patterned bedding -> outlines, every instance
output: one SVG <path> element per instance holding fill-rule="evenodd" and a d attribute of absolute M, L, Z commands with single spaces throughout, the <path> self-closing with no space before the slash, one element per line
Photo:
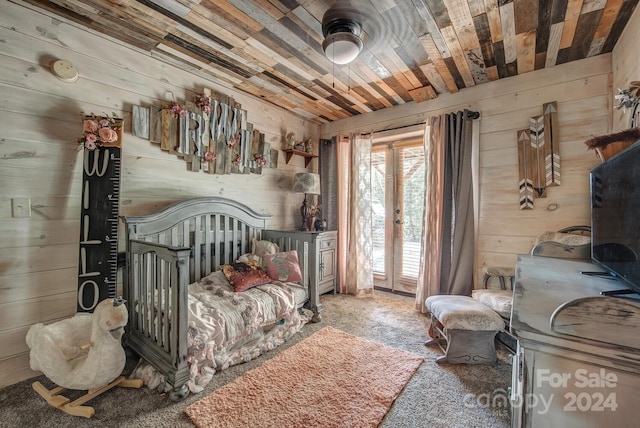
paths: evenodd
<path fill-rule="evenodd" d="M 305 312 L 297 309 L 306 299 L 306 291 L 300 284 L 275 281 L 240 292 L 235 292 L 221 271 L 216 271 L 194 283 L 189 285 L 189 325 L 187 334 L 188 356 L 190 371 L 190 380 L 186 383 L 192 393 L 200 392 L 211 379 L 215 372 L 239 363 L 249 361 L 287 341 L 292 335 L 298 332 L 309 319 Z M 132 374 L 132 377 L 142 378 L 149 387 L 167 393 L 171 388 L 160 374 L 148 363 L 141 361 Z"/>

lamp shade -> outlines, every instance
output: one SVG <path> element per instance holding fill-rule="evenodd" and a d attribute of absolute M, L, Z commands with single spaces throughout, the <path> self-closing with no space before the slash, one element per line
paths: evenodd
<path fill-rule="evenodd" d="M 297 193 L 313 194 L 318 195 L 320 194 L 320 176 L 315 173 L 296 173 L 294 180 L 293 191 Z"/>
<path fill-rule="evenodd" d="M 328 35 L 323 42 L 323 49 L 328 59 L 336 64 L 347 64 L 353 61 L 359 54 L 363 47 L 362 40 L 356 35 L 350 32 L 340 32 Z"/>

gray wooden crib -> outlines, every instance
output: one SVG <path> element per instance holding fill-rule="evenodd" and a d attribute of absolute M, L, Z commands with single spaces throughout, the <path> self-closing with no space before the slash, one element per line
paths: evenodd
<path fill-rule="evenodd" d="M 125 343 L 162 373 L 173 388 L 170 394 L 171 399 L 175 401 L 182 399 L 189 393 L 185 385 L 189 378 L 189 368 L 187 363 L 188 285 L 216 270 L 222 265 L 236 261 L 240 255 L 251 252 L 253 238 L 261 240 L 271 215 L 259 214 L 241 203 L 218 197 L 208 197 L 181 201 L 156 213 L 142 216 L 122 216 L 126 229 L 126 264 L 123 285 L 123 294 L 127 302 L 129 314 Z M 280 243 L 282 251 L 297 250 L 308 303 L 310 295 L 314 304 L 311 310 L 316 310 L 317 290 L 309 290 L 308 259 L 308 243 L 288 240 Z"/>

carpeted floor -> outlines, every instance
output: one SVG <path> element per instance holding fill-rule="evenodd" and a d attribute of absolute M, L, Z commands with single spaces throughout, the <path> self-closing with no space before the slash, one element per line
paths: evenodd
<path fill-rule="evenodd" d="M 437 365 L 434 360 L 441 354 L 438 348 L 425 348 L 424 343 L 428 336 L 429 319 L 413 310 L 413 299 L 384 293 L 376 293 L 374 298 L 359 299 L 351 296 L 337 295 L 323 295 L 321 301 L 324 306 L 323 322 L 305 326 L 300 334 L 278 349 L 270 352 L 251 362 L 235 366 L 216 374 L 203 393 L 189 396 L 183 402 L 173 403 L 167 397 L 147 390 L 114 389 L 88 402 L 97 411 L 92 420 L 70 416 L 47 405 L 31 388 L 31 383 L 37 379 L 50 388 L 50 382 L 44 377 L 28 380 L 0 390 L 0 427 L 194 427 L 183 410 L 189 405 L 205 397 L 214 390 L 229 383 L 247 371 L 257 367 L 280 352 L 328 325 L 352 334 L 422 356 L 425 360 L 406 386 L 380 425 L 384 428 L 461 427 L 508 427 L 510 422 L 507 389 L 510 383 L 510 368 L 506 351 L 498 348 L 499 360 L 495 365 Z"/>

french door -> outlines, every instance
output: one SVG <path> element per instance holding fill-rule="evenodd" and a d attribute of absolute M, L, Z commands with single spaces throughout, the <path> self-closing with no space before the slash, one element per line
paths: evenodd
<path fill-rule="evenodd" d="M 392 143 L 374 144 L 372 151 L 372 223 L 374 280 L 375 287 L 382 290 L 415 295 L 420 260 L 423 217 L 425 164 L 423 143 L 422 137 Z"/>

